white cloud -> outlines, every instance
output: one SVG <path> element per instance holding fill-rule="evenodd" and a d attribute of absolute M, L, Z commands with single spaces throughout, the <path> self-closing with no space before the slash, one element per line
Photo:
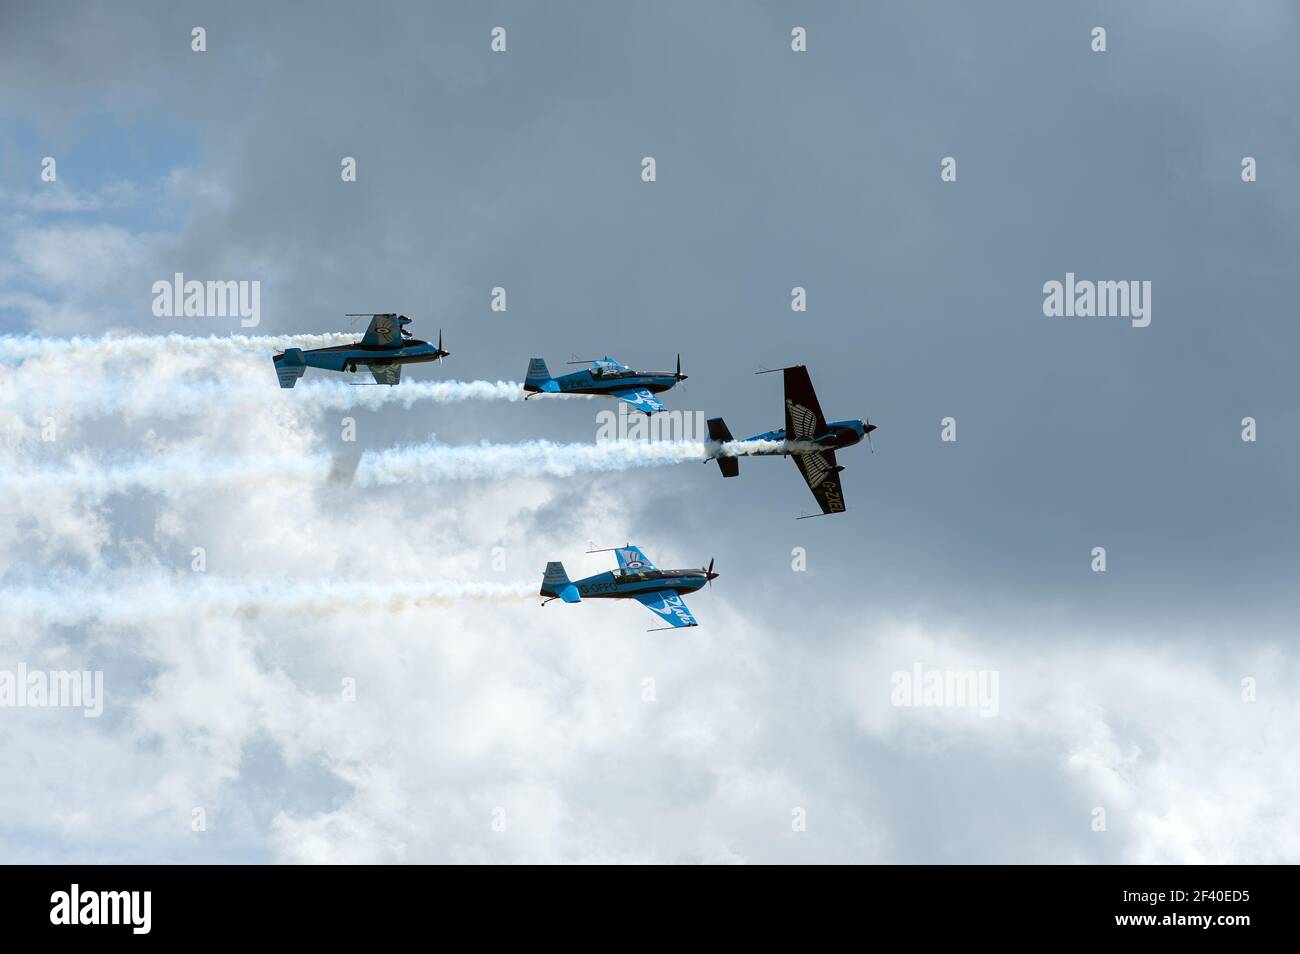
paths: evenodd
<path fill-rule="evenodd" d="M 936 794 L 937 805 L 891 803 L 900 780 L 874 775 L 862 752 L 924 774 L 959 756 L 972 771 L 965 782 L 1001 803 L 1036 800 L 1062 818 L 1046 833 L 1010 831 L 994 822 L 968 833 L 968 856 L 1149 861 L 1283 860 L 1296 857 L 1297 772 L 1288 756 L 1300 713 L 1285 685 L 1269 681 L 1256 704 L 1240 702 L 1238 675 L 1169 643 L 1141 649 L 1113 639 L 1054 636 L 1050 644 L 900 621 L 850 621 L 818 640 L 766 628 L 761 617 L 730 604 L 725 582 L 689 599 L 705 627 L 686 633 L 644 633 L 654 622 L 635 604 L 517 606 L 471 603 L 389 612 L 361 599 L 322 615 L 266 600 L 265 586 L 277 580 L 322 581 L 538 580 L 546 559 L 565 559 L 574 573 L 603 568 L 602 558 L 582 555 L 587 540 L 623 536 L 634 515 L 607 485 L 530 480 L 419 490 L 374 487 L 364 492 L 283 483 L 163 490 L 161 496 L 88 509 L 66 492 L 7 498 L 0 557 L 12 584 L 57 581 L 38 566 L 87 567 L 86 592 L 126 567 L 174 581 L 166 599 L 140 598 L 160 610 L 67 629 L 37 623 L 6 644 L 0 667 L 57 659 L 63 668 L 105 668 L 107 709 L 93 727 L 62 712 L 6 712 L 10 788 L 0 807 L 14 828 L 38 833 L 18 850 L 34 859 L 87 849 L 96 857 L 126 857 L 111 833 L 128 829 L 158 857 L 199 859 L 232 845 L 291 861 L 902 860 L 922 850 L 912 826 L 963 793 Z M 336 434 L 307 409 L 219 403 L 166 438 L 149 426 L 135 440 L 204 457 L 260 459 L 269 452 L 310 456 L 330 448 Z M 890 704 L 890 674 L 919 662 L 929 668 L 999 671 L 1001 700 L 995 719 L 967 709 L 898 708 Z M 227 577 L 261 587 L 255 607 L 216 617 L 200 586 Z M 104 438 L 75 425 L 51 448 L 29 439 L 5 447 L 7 470 L 35 451 L 54 457 Z M 248 752 L 269 745 L 290 786 L 287 801 L 259 801 L 265 767 L 247 764 Z M 1296 673 L 1294 653 L 1240 659 L 1242 673 Z M 104 371 L 147 380 L 164 355 Z M 188 572 L 194 546 L 207 551 L 208 577 Z M 1106 834 L 1088 830 L 1092 806 L 1108 810 Z M 205 611 L 177 616 L 190 585 Z M 189 831 L 194 807 L 210 812 L 209 831 Z M 1036 758 L 1029 772 L 1004 773 L 1027 752 Z M 794 809 L 807 812 L 807 832 L 790 830 Z M 565 519 L 544 525 L 535 516 L 559 506 Z M 503 547 L 507 570 L 492 570 L 492 550 Z M 355 680 L 356 702 L 342 700 L 343 679 Z"/>

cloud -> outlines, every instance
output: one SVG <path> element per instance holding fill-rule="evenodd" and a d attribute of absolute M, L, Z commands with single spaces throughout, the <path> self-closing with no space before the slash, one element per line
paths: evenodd
<path fill-rule="evenodd" d="M 97 190 L 83 191 L 73 189 L 60 182 L 46 184 L 33 191 L 21 192 L 0 188 L 0 205 L 30 213 L 97 213 L 129 207 L 141 201 L 142 197 L 140 188 L 129 181 L 117 181 Z"/>
<path fill-rule="evenodd" d="M 999 826 L 971 824 L 964 841 L 964 859 L 1226 861 L 1293 857 L 1298 846 L 1275 834 L 1294 821 L 1296 773 L 1282 767 L 1264 787 L 1252 767 L 1283 764 L 1300 712 L 1275 676 L 1255 704 L 1241 702 L 1236 677 L 1170 646 L 1142 647 L 1063 634 L 1026 655 L 1024 637 L 887 619 L 842 619 L 818 640 L 767 625 L 761 608 L 737 605 L 723 580 L 689 599 L 704 626 L 687 634 L 648 634 L 644 610 L 632 604 L 532 607 L 524 581 L 558 557 L 575 573 L 601 569 L 603 556 L 583 556 L 586 539 L 624 533 L 640 518 L 612 485 L 535 479 L 439 487 L 436 496 L 399 494 L 382 486 L 360 495 L 310 483 L 168 494 L 155 502 L 139 558 L 113 551 L 127 515 L 116 505 L 103 515 L 113 529 L 66 547 L 128 569 L 119 582 L 8 581 L 12 609 L 31 602 L 23 637 L 0 658 L 7 665 L 105 669 L 106 712 L 93 731 L 56 711 L 7 711 L 10 759 L 42 765 L 37 773 L 17 773 L 0 804 L 11 824 L 8 849 L 39 860 L 64 856 L 193 860 L 253 852 L 290 862 L 909 860 L 919 851 L 912 828 L 970 812 L 964 786 L 897 803 L 898 776 L 877 771 L 881 765 L 936 766 L 960 756 L 981 768 L 965 781 L 1006 803 L 1058 794 L 1038 840 Z M 217 407 L 186 431 L 196 458 L 256 459 L 270 445 L 311 460 L 327 442 L 306 409 Z M 935 668 L 998 669 L 1002 694 L 998 715 L 891 706 L 889 675 L 918 661 Z M 523 605 L 447 600 L 446 581 L 463 581 Z M 48 511 L 48 497 L 9 497 L 20 524 Z M 1295 675 L 1293 652 L 1250 660 L 1257 672 Z M 191 546 L 204 546 L 209 574 L 189 573 Z M 143 856 L 103 834 L 129 828 Z M 73 778 L 52 792 L 37 786 L 54 770 Z M 1093 807 L 1107 808 L 1107 832 L 1090 831 Z M 538 516 L 558 506 L 565 519 L 548 526 Z M 202 809 L 207 830 L 193 832 L 194 809 Z M 269 803 L 257 791 L 279 778 Z M 170 553 L 173 576 L 157 578 Z"/>
<path fill-rule="evenodd" d="M 442 580 L 309 580 L 206 581 L 197 575 L 188 580 L 176 576 L 141 581 L 138 574 L 103 581 L 92 576 L 48 582 L 42 587 L 8 588 L 0 616 L 8 625 L 21 626 L 34 621 L 60 627 L 95 621 L 115 626 L 127 625 L 145 618 L 178 617 L 190 619 L 206 616 L 254 616 L 270 614 L 325 615 L 341 612 L 397 613 L 413 609 L 450 606 L 460 602 L 518 602 L 538 595 L 537 582 L 510 583 Z"/>

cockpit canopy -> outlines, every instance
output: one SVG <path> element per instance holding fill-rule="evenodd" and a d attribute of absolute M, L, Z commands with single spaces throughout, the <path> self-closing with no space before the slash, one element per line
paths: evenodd
<path fill-rule="evenodd" d="M 663 575 L 661 571 L 657 570 L 635 569 L 620 569 L 612 572 L 615 578 L 621 581 L 644 581 L 658 579 Z"/>

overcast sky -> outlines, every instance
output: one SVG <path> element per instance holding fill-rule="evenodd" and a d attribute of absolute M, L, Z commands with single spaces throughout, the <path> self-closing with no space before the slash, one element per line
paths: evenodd
<path fill-rule="evenodd" d="M 0 707 L 0 858 L 12 861 L 1298 861 L 1297 436 L 1295 268 L 1300 249 L 1299 16 L 1289 4 L 413 3 L 0 5 L 0 334 L 33 336 L 307 334 L 354 330 L 344 312 L 402 311 L 422 339 L 443 332 L 449 360 L 405 371 L 402 387 L 427 380 L 521 381 L 529 359 L 613 356 L 635 367 L 669 369 L 679 352 L 690 381 L 664 398 L 669 407 L 723 417 L 739 437 L 783 424 L 780 379 L 753 370 L 806 363 L 829 419 L 870 418 L 876 445 L 840 452 L 847 514 L 797 522 L 816 505 L 790 461 L 746 460 L 736 481 L 696 463 L 602 474 L 361 488 L 282 476 L 91 493 L 73 481 L 0 498 L 0 587 L 72 606 L 153 580 L 132 613 L 0 615 L 0 670 L 102 670 L 105 713 Z M 266 351 L 166 348 L 125 356 L 93 348 L 0 360 L 0 467 L 17 474 L 173 460 L 260 462 L 414 444 L 595 440 L 601 401 L 424 402 L 325 412 L 278 388 Z M 628 540 L 662 566 L 718 565 L 715 585 L 687 598 L 701 629 L 647 634 L 652 616 L 629 603 L 460 602 L 402 609 L 343 600 L 321 613 L 263 605 L 237 613 L 175 610 L 210 582 L 312 587 L 445 581 L 538 584 L 546 560 L 594 574 L 612 561 L 583 551 Z M 260 282 L 262 321 L 155 317 L 151 287 L 174 276 Z M 1151 322 L 1043 316 L 1043 284 L 1078 279 L 1151 282 Z M 896 706 L 894 673 L 997 672 L 997 708 Z M 196 414 L 177 411 L 176 393 L 211 385 Z M 807 312 L 791 311 L 792 287 L 807 289 Z M 101 395 L 135 403 L 91 413 Z"/>

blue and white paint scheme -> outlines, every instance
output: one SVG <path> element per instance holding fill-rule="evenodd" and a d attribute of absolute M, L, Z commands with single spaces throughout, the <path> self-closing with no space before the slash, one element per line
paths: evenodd
<path fill-rule="evenodd" d="M 370 317 L 369 327 L 359 342 L 305 351 L 297 348 L 290 348 L 274 356 L 273 360 L 281 388 L 292 388 L 309 367 L 338 372 L 355 373 L 360 366 L 370 370 L 376 384 L 399 385 L 402 365 L 438 361 L 450 354 L 442 346 L 441 331 L 436 345 L 415 338 L 404 328 L 411 320 L 404 315 L 386 313 L 366 315 L 350 315 L 346 317 Z"/>
<path fill-rule="evenodd" d="M 669 624 L 649 631 L 698 626 L 697 622 L 682 598 L 682 594 L 696 591 L 717 577 L 711 559 L 707 568 L 691 569 L 659 570 L 636 546 L 629 545 L 615 549 L 619 569 L 575 581 L 569 579 L 562 562 L 548 562 L 545 568 L 540 595 L 546 598 L 543 605 L 557 598 L 567 603 L 576 603 L 584 599 L 635 599 Z M 587 552 L 611 552 L 606 549 Z"/>
<path fill-rule="evenodd" d="M 654 395 L 668 390 L 689 377 L 681 372 L 681 358 L 678 354 L 676 372 L 646 372 L 636 371 L 609 357 L 573 363 L 590 364 L 590 368 L 555 377 L 550 374 L 544 359 L 537 357 L 530 360 L 524 386 L 528 398 L 536 394 L 583 394 L 611 396 L 648 415 L 667 409 Z"/>
<path fill-rule="evenodd" d="M 836 461 L 835 450 L 858 444 L 865 438 L 870 446 L 870 435 L 877 427 L 864 420 L 826 421 L 806 368 L 801 365 L 783 368 L 785 395 L 785 427 L 755 435 L 742 442 L 769 442 L 776 445 L 772 449 L 748 451 L 745 456 L 791 456 L 821 507 L 822 515 L 844 512 L 846 508 L 839 474 L 846 469 Z M 736 477 L 739 473 L 739 457 L 726 454 L 726 445 L 735 440 L 722 417 L 708 420 L 710 458 L 716 460 L 724 477 Z"/>

